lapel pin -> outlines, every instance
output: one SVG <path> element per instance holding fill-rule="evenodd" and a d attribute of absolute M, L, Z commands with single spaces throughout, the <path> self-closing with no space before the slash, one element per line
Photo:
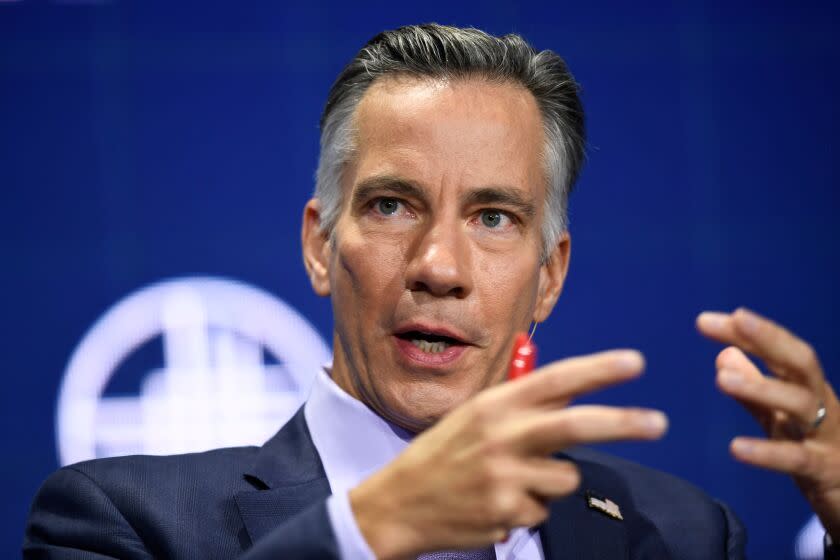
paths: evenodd
<path fill-rule="evenodd" d="M 612 518 L 619 520 L 624 520 L 618 505 L 610 499 L 599 496 L 587 490 L 586 497 L 588 507 L 599 511 L 604 514 Z"/>

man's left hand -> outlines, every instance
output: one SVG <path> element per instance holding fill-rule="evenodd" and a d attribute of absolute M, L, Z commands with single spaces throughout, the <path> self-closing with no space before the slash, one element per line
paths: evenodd
<path fill-rule="evenodd" d="M 716 358 L 717 384 L 723 392 L 739 401 L 759 421 L 769 438 L 735 437 L 731 443 L 731 452 L 736 459 L 749 464 L 790 474 L 835 542 L 840 542 L 840 404 L 831 386 L 826 380 L 816 353 L 810 345 L 779 325 L 746 309 L 739 309 L 732 313 L 704 312 L 697 317 L 697 327 L 703 335 L 728 345 Z M 772 376 L 764 376 L 746 352 L 764 361 Z"/>

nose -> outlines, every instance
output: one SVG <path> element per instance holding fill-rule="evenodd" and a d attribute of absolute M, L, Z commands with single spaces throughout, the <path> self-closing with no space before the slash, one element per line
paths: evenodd
<path fill-rule="evenodd" d="M 415 245 L 406 273 L 407 288 L 412 291 L 424 291 L 438 297 L 449 297 L 464 298 L 472 291 L 472 283 L 468 242 L 457 228 L 438 223 L 427 230 Z"/>

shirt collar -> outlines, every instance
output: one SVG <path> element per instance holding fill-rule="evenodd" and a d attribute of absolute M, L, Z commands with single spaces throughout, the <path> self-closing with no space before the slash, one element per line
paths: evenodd
<path fill-rule="evenodd" d="M 348 394 L 333 381 L 326 368 L 316 375 L 309 397 L 304 406 L 304 413 L 313 443 L 321 459 L 332 493 L 345 493 L 356 486 L 374 472 L 380 469 L 399 455 L 411 442 L 413 435 L 380 417 L 363 403 Z M 517 558 L 540 560 L 545 559 L 537 529 L 517 528 L 512 531 L 507 542 L 495 544 L 497 558 Z"/>
<path fill-rule="evenodd" d="M 404 430 L 386 421 L 361 402 L 349 395 L 332 380 L 326 371 L 320 371 L 316 377 L 309 397 L 304 407 L 304 414 L 314 444 L 319 454 L 333 493 L 344 492 L 356 486 L 369 475 L 385 466 L 407 447 L 413 436 Z"/>

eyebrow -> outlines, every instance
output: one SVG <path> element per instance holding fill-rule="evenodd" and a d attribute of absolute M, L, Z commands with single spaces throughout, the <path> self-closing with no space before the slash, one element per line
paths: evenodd
<path fill-rule="evenodd" d="M 464 202 L 468 205 L 477 205 L 500 206 L 512 208 L 527 218 L 533 218 L 536 214 L 536 208 L 532 200 L 523 196 L 519 190 L 511 187 L 498 186 L 480 188 L 469 192 L 464 198 Z"/>
<path fill-rule="evenodd" d="M 410 181 L 394 176 L 386 175 L 372 177 L 364 180 L 358 184 L 354 190 L 352 197 L 352 206 L 357 207 L 365 203 L 373 194 L 384 192 L 422 200 L 426 199 L 424 191 L 416 184 Z"/>
<path fill-rule="evenodd" d="M 519 189 L 505 186 L 491 186 L 471 190 L 462 199 L 462 204 L 469 205 L 501 206 L 513 209 L 526 218 L 533 218 L 536 214 L 536 207 L 532 200 L 523 196 Z M 394 175 L 381 175 L 368 178 L 359 183 L 354 190 L 352 197 L 352 206 L 357 207 L 363 204 L 374 195 L 384 192 L 425 201 L 427 197 L 425 191 L 415 182 Z"/>

